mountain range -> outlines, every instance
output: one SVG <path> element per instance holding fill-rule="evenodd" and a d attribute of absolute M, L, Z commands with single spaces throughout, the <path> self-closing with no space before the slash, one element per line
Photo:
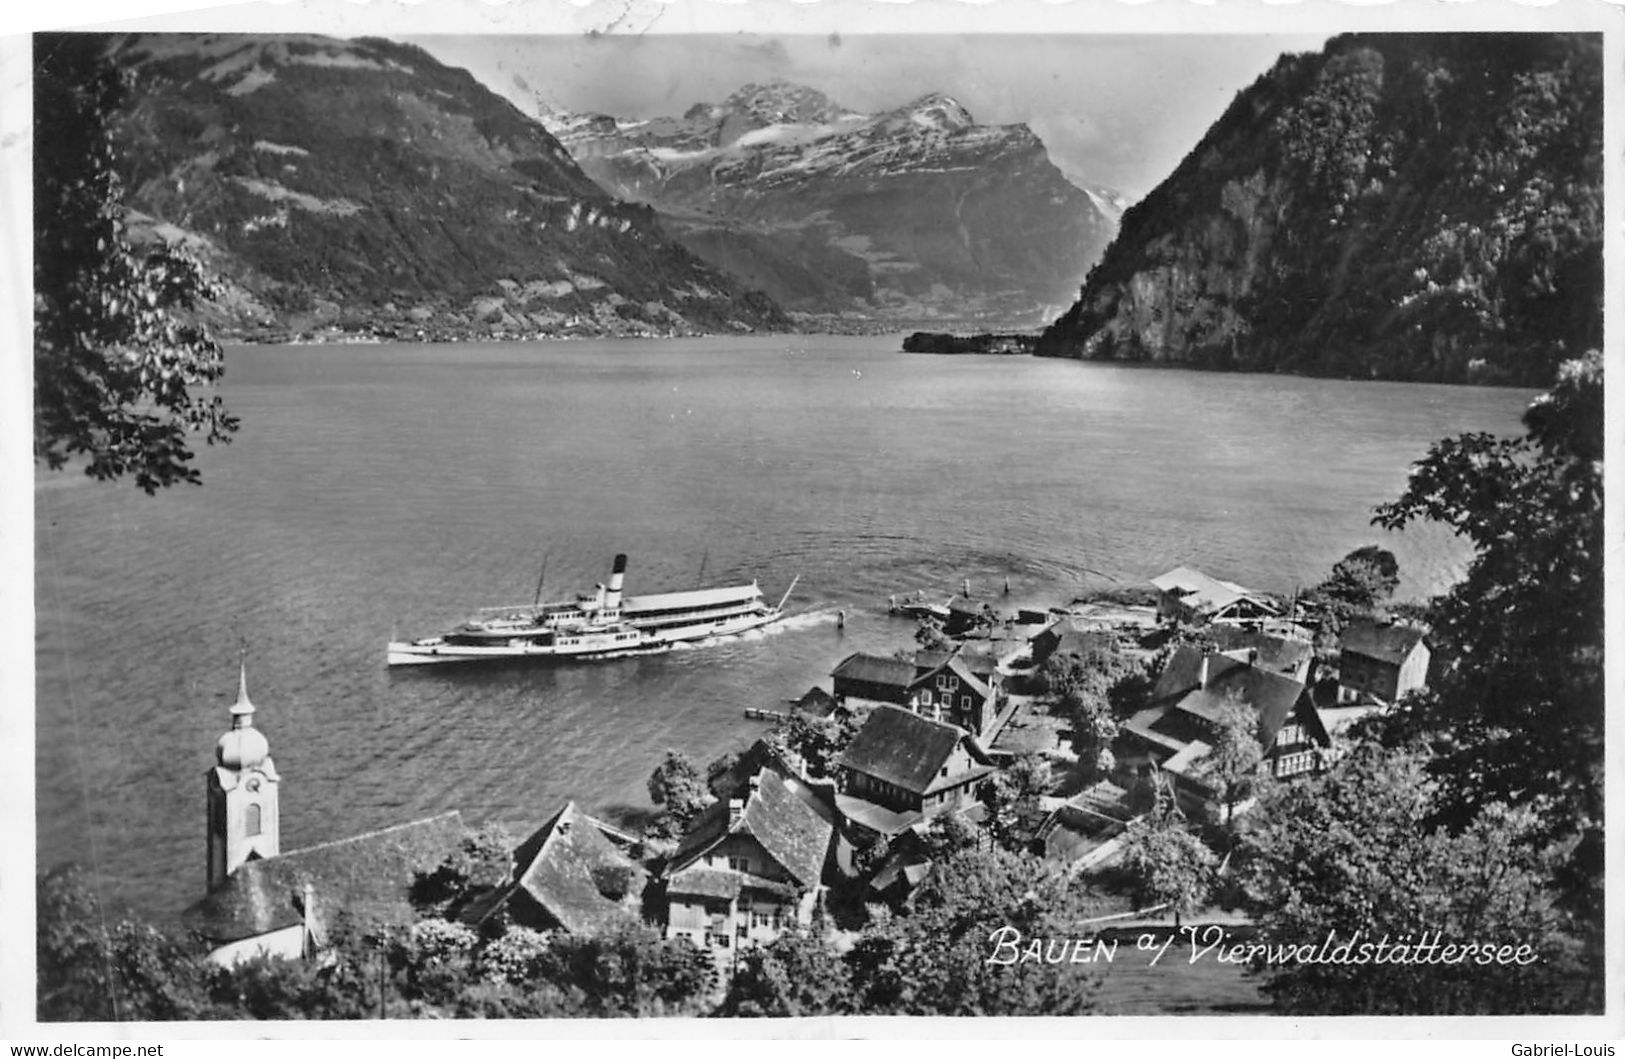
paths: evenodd
<path fill-rule="evenodd" d="M 1600 34 L 1361 34 L 1333 38 L 1319 54 L 1287 55 L 1241 94 L 1169 177 L 1130 210 L 1073 306 L 1045 331 L 1038 352 L 1049 355 L 1392 379 L 1550 384 L 1557 363 L 1602 345 L 1603 101 Z"/>
<path fill-rule="evenodd" d="M 108 50 L 134 79 L 129 104 L 117 123 L 132 233 L 187 243 L 225 282 L 229 295 L 212 310 L 221 336 L 260 340 L 333 333 L 415 337 L 654 334 L 786 330 L 792 325 L 773 301 L 695 256 L 669 237 L 651 208 L 618 200 L 592 181 L 548 131 L 460 70 L 446 67 L 418 48 L 375 39 L 185 35 L 111 38 Z"/>
<path fill-rule="evenodd" d="M 981 125 L 952 97 L 932 92 L 894 110 L 870 115 L 849 110 L 809 86 L 776 82 L 746 85 L 719 104 L 697 103 L 680 116 L 633 120 L 604 115 L 543 112 L 540 118 L 590 176 L 619 198 L 653 207 L 676 238 L 699 257 L 768 294 L 792 312 L 899 321 L 942 319 L 1036 325 L 1051 319 L 1069 300 L 1114 231 L 1122 199 L 1109 189 L 1079 188 L 1065 178 L 1026 125 Z"/>

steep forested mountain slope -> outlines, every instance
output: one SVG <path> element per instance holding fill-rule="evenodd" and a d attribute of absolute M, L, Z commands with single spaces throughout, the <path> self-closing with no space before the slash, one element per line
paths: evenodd
<path fill-rule="evenodd" d="M 1556 363 L 1601 343 L 1602 251 L 1602 41 L 1598 35 L 1452 34 L 1336 37 L 1320 54 L 1287 56 L 1241 95 L 1170 177 L 1123 217 L 1120 233 L 1085 283 L 1079 299 L 1044 335 L 1039 352 L 1060 356 L 1181 362 L 1205 366 L 1444 381 L 1481 380 L 1549 384 Z"/>
<path fill-rule="evenodd" d="M 188 242 L 231 282 L 234 297 L 222 308 L 225 332 L 257 337 L 328 328 L 401 334 L 661 333 L 786 327 L 787 321 L 769 298 L 749 292 L 669 239 L 648 207 L 618 202 L 586 176 L 547 130 L 461 71 L 444 66 L 419 49 L 382 40 L 229 36 L 144 36 L 110 41 L 116 59 L 134 72 L 135 88 L 121 126 L 129 204 L 148 228 Z"/>

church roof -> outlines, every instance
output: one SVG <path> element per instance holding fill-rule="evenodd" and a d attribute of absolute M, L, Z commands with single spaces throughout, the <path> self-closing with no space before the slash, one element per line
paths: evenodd
<path fill-rule="evenodd" d="M 417 872 L 430 870 L 458 847 L 464 832 L 459 812 L 452 812 L 243 864 L 218 888 L 182 914 L 186 924 L 217 945 L 253 937 L 302 923 L 305 884 L 313 887 L 315 909 L 314 924 L 320 933 L 327 933 L 341 914 L 362 925 L 409 921 L 413 914 L 409 896 Z"/>

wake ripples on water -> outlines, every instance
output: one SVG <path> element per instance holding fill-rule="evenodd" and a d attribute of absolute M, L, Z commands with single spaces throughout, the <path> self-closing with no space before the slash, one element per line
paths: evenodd
<path fill-rule="evenodd" d="M 283 849 L 331 840 L 452 808 L 524 833 L 568 799 L 630 819 L 649 809 L 645 779 L 669 747 L 703 762 L 760 734 L 742 712 L 800 696 L 853 650 L 886 654 L 912 643 L 913 623 L 886 615 L 886 596 L 920 591 L 944 599 L 969 579 L 976 596 L 1006 607 L 1065 603 L 1092 590 L 1132 585 L 1181 562 L 1273 592 L 1313 582 L 1350 548 L 1379 541 L 1398 552 L 1408 593 L 1438 591 L 1460 571 L 1465 547 L 1435 527 L 1388 538 L 1369 525 L 1370 507 L 1396 495 L 1429 440 L 1467 428 L 1515 434 L 1527 393 L 1155 371 L 1020 358 L 902 357 L 894 340 L 806 338 L 789 357 L 782 341 L 745 338 L 662 342 L 230 349 L 225 399 L 246 426 L 234 445 L 198 454 L 206 486 L 158 496 L 45 475 L 36 494 L 36 822 L 39 865 L 87 860 L 111 897 L 163 918 L 202 895 L 203 774 L 235 693 L 239 652 L 246 641 L 250 689 L 282 777 Z M 481 606 L 531 600 L 546 556 L 546 597 L 564 596 L 606 579 L 613 554 L 630 553 L 629 594 L 756 579 L 771 601 L 801 575 L 780 624 L 692 649 L 593 664 L 387 669 L 385 641 L 440 630 Z"/>

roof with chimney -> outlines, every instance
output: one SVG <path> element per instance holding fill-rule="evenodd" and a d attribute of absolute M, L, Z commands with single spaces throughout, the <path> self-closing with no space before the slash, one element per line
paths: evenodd
<path fill-rule="evenodd" d="M 515 880 L 500 904 L 521 891 L 562 928 L 571 933 L 588 934 L 629 914 L 625 899 L 640 894 L 648 873 L 607 839 L 593 818 L 581 812 L 573 802 L 569 802 L 515 850 Z"/>
<path fill-rule="evenodd" d="M 1417 645 L 1425 640 L 1425 631 L 1411 626 L 1370 622 L 1360 622 L 1349 625 L 1342 633 L 1340 646 L 1342 652 L 1355 654 L 1394 666 L 1402 665 Z"/>
<path fill-rule="evenodd" d="M 1308 640 L 1283 637 L 1260 631 L 1225 625 L 1214 625 L 1207 632 L 1221 650 L 1232 657 L 1247 658 L 1250 652 L 1258 652 L 1253 658 L 1253 664 L 1268 670 L 1302 676 L 1314 654 L 1314 645 Z"/>
<path fill-rule="evenodd" d="M 962 729 L 952 724 L 930 720 L 898 707 L 888 705 L 876 707 L 836 761 L 837 766 L 865 774 L 917 794 L 930 793 L 933 788 L 960 782 L 966 774 L 949 776 L 943 784 L 940 772 L 956 748 L 963 742 L 970 755 L 986 771 L 992 771 L 987 757 Z"/>
<path fill-rule="evenodd" d="M 248 861 L 231 873 L 220 887 L 182 913 L 185 923 L 217 946 L 305 923 L 304 889 L 310 885 L 315 909 L 310 925 L 319 934 L 327 934 L 341 915 L 362 926 L 411 921 L 414 915 L 409 896 L 418 871 L 430 871 L 458 848 L 465 832 L 458 812 L 452 812 L 267 858 Z"/>
<path fill-rule="evenodd" d="M 1226 702 L 1233 696 L 1247 704 L 1257 715 L 1259 745 L 1268 748 L 1303 694 L 1306 685 L 1299 680 L 1223 654 L 1209 654 L 1196 647 L 1181 644 L 1170 658 L 1151 697 L 1152 706 L 1136 715 L 1127 726 L 1143 735 L 1148 728 L 1182 743 L 1193 741 L 1199 729 L 1184 718 L 1193 717 L 1209 724 L 1219 723 Z"/>
<path fill-rule="evenodd" d="M 770 769 L 763 769 L 752 778 L 752 786 L 740 792 L 742 798 L 718 800 L 706 808 L 692 823 L 672 857 L 668 874 L 674 876 L 683 872 L 730 835 L 748 835 L 799 884 L 808 889 L 819 883 L 834 827 L 795 792 L 787 779 Z"/>

